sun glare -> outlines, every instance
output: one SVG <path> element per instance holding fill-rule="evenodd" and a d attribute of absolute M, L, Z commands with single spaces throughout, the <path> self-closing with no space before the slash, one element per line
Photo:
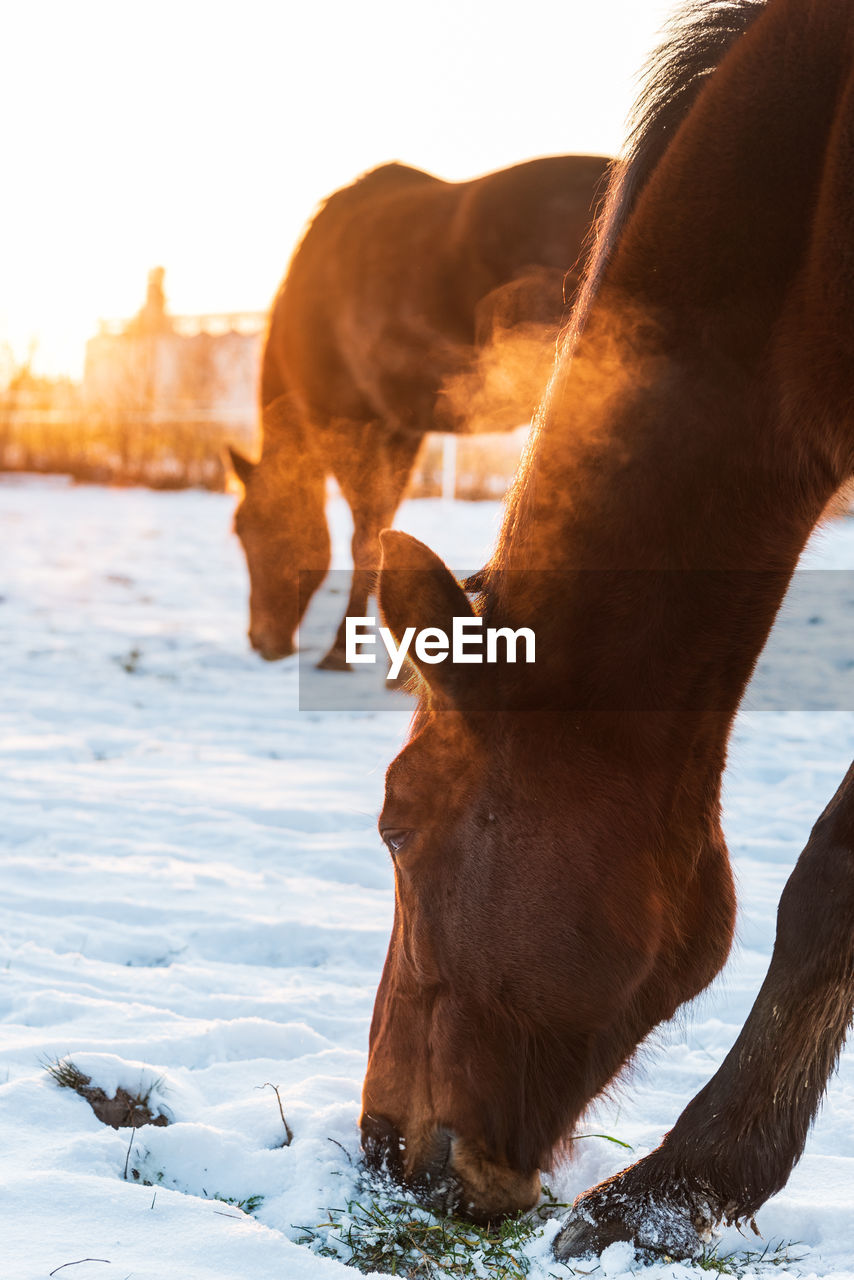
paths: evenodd
<path fill-rule="evenodd" d="M 150 266 L 165 264 L 169 305 L 178 313 L 267 308 L 304 221 L 318 201 L 368 167 L 397 158 L 457 180 L 535 155 L 575 151 L 609 152 L 618 147 L 636 73 L 669 6 L 662 0 L 603 0 L 599 5 L 533 0 L 523 8 L 444 0 L 419 8 L 384 0 L 316 7 L 261 3 L 111 4 L 90 0 L 70 6 L 56 3 L 17 6 L 7 17 L 1 96 L 6 121 L 18 121 L 6 138 L 7 171 L 17 174 L 16 199 L 4 208 L 0 348 L 20 362 L 34 342 L 34 366 L 40 373 L 81 375 L 84 345 L 102 316 L 128 316 L 138 308 Z"/>

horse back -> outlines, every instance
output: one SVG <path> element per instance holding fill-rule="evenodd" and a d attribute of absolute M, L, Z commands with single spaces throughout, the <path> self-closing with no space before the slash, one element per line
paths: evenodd
<path fill-rule="evenodd" d="M 273 309 L 264 362 L 262 401 L 267 405 L 287 388 L 296 394 L 309 418 L 381 419 L 409 430 L 426 431 L 434 425 L 436 405 L 443 387 L 461 375 L 470 360 L 488 295 L 496 294 L 500 304 L 486 307 L 489 315 L 509 312 L 500 290 L 524 277 L 532 286 L 514 291 L 512 311 L 519 320 L 519 303 L 542 306 L 542 282 L 548 279 L 548 319 L 558 326 L 563 298 L 560 281 L 575 263 L 589 227 L 593 198 L 609 161 L 599 156 L 546 157 L 463 183 L 450 183 L 400 164 L 385 165 L 329 198 L 311 223 L 295 253 Z"/>
<path fill-rule="evenodd" d="M 572 273 L 578 270 L 598 195 L 603 192 L 610 160 L 604 156 L 569 155 L 538 158 L 460 185 L 460 198 L 449 233 L 445 256 L 452 265 L 451 277 L 456 281 L 462 307 L 473 307 L 489 292 L 539 267 Z"/>

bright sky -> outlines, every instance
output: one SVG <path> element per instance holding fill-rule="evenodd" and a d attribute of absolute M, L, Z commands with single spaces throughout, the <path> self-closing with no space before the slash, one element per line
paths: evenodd
<path fill-rule="evenodd" d="M 2 234 L 0 245 L 0 377 L 9 347 L 19 359 L 35 338 L 37 371 L 81 374 L 84 343 L 100 317 L 129 316 L 143 303 L 148 268 L 164 265 L 169 308 L 175 313 L 267 308 L 300 231 L 316 202 L 366 169 L 395 158 L 459 180 L 539 154 L 617 150 L 640 70 L 672 0 L 363 0 L 27 0 L 6 8 L 0 50 L 0 118 L 4 120 Z"/>

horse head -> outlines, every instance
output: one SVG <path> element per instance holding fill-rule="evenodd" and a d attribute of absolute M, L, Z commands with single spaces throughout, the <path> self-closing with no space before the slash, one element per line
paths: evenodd
<path fill-rule="evenodd" d="M 680 956 L 681 930 L 708 893 L 730 902 L 717 856 L 699 857 L 700 874 L 669 886 L 662 859 L 656 857 L 662 838 L 653 787 L 629 749 L 617 751 L 610 718 L 568 715 L 537 695 L 525 705 L 525 681 L 517 668 L 425 663 L 410 651 L 420 677 L 420 702 L 408 743 L 389 767 L 379 828 L 395 866 L 395 919 L 373 1016 L 361 1124 L 366 1158 L 417 1190 L 432 1206 L 486 1222 L 533 1205 L 540 1191 L 539 1174 L 587 1106 L 631 1056 L 648 1030 L 711 977 L 728 945 L 731 922 L 725 909 L 708 927 L 709 953 Z M 408 627 L 452 630 L 452 618 L 476 616 L 466 592 L 435 554 L 407 535 L 386 531 L 378 599 L 387 624 L 398 639 Z M 671 839 L 715 843 L 720 833 L 680 829 L 675 817 Z M 482 586 L 477 608 L 489 611 Z"/>
<path fill-rule="evenodd" d="M 235 514 L 234 527 L 245 553 L 250 582 L 250 644 L 264 658 L 271 661 L 290 656 L 296 649 L 295 634 L 309 601 L 326 574 L 330 559 L 330 543 L 325 508 L 324 474 L 307 452 L 266 447 L 260 460 L 255 464 L 233 448 L 228 448 L 232 466 L 244 492 Z"/>

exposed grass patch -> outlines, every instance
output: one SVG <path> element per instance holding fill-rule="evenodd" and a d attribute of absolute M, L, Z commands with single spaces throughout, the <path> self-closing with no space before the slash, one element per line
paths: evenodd
<path fill-rule="evenodd" d="M 704 1248 L 700 1255 L 692 1260 L 692 1265 L 700 1270 L 740 1278 L 759 1267 L 791 1267 L 796 1265 L 806 1256 L 806 1252 L 798 1253 L 794 1252 L 803 1248 L 801 1242 L 780 1240 L 776 1245 L 771 1241 L 761 1250 L 741 1250 L 729 1253 L 721 1253 L 719 1243 Z"/>
<path fill-rule="evenodd" d="M 437 1217 L 401 1193 L 400 1189 L 375 1177 L 365 1181 L 365 1195 L 347 1202 L 346 1208 L 327 1208 L 325 1219 L 314 1226 L 297 1228 L 304 1234 L 297 1240 L 323 1256 L 334 1257 L 364 1272 L 381 1271 L 412 1280 L 438 1280 L 442 1277 L 488 1277 L 492 1280 L 525 1280 L 532 1262 L 523 1250 L 540 1232 L 545 1221 L 570 1206 L 558 1203 L 547 1188 L 542 1188 L 546 1201 L 531 1212 L 512 1218 L 489 1230 L 454 1217 Z"/>
<path fill-rule="evenodd" d="M 529 1246 L 541 1235 L 545 1222 L 566 1213 L 572 1206 L 557 1201 L 547 1186 L 542 1188 L 543 1200 L 533 1211 L 510 1219 L 490 1231 L 456 1217 L 438 1217 L 407 1196 L 400 1187 L 378 1175 L 365 1176 L 360 1197 L 347 1200 L 345 1208 L 325 1208 L 323 1219 L 314 1225 L 294 1228 L 302 1233 L 296 1241 L 322 1256 L 334 1258 L 365 1273 L 380 1272 L 413 1280 L 452 1280 L 458 1276 L 492 1280 L 526 1280 L 535 1261 Z M 793 1269 L 806 1255 L 798 1241 L 770 1241 L 763 1249 L 722 1253 L 719 1243 L 705 1247 L 698 1256 L 684 1264 L 697 1271 L 741 1279 L 750 1273 L 768 1274 L 769 1267 Z M 592 1259 L 573 1268 L 553 1260 L 546 1274 L 554 1280 L 568 1280 L 568 1276 L 596 1276 L 596 1280 L 603 1274 L 597 1261 Z"/>
<path fill-rule="evenodd" d="M 218 1192 L 210 1193 L 204 1188 L 199 1193 L 204 1199 L 214 1203 L 219 1203 L 236 1208 L 249 1215 L 254 1214 L 262 1206 L 265 1198 L 263 1194 L 255 1194 L 240 1198 L 225 1195 Z M 145 1187 L 153 1187 L 168 1186 L 165 1170 L 161 1169 L 149 1174 L 137 1167 L 131 1167 L 129 1171 L 133 1180 Z M 188 1194 L 173 1184 L 171 1189 L 182 1191 L 182 1194 Z"/>
<path fill-rule="evenodd" d="M 234 1207 L 249 1215 L 254 1214 L 262 1205 L 264 1201 L 264 1196 L 260 1194 L 253 1195 L 240 1199 L 215 1194 L 208 1198 Z"/>
<path fill-rule="evenodd" d="M 151 1082 L 146 1090 L 133 1095 L 122 1088 L 118 1088 L 114 1098 L 109 1098 L 103 1090 L 92 1084 L 91 1078 L 86 1075 L 69 1059 L 58 1059 L 43 1063 L 47 1073 L 59 1087 L 71 1089 L 86 1100 L 99 1120 L 116 1129 L 127 1127 L 138 1128 L 144 1125 L 166 1126 L 170 1122 L 165 1115 L 153 1115 L 149 1105 L 152 1093 L 163 1091 L 163 1081 L 159 1079 Z"/>

